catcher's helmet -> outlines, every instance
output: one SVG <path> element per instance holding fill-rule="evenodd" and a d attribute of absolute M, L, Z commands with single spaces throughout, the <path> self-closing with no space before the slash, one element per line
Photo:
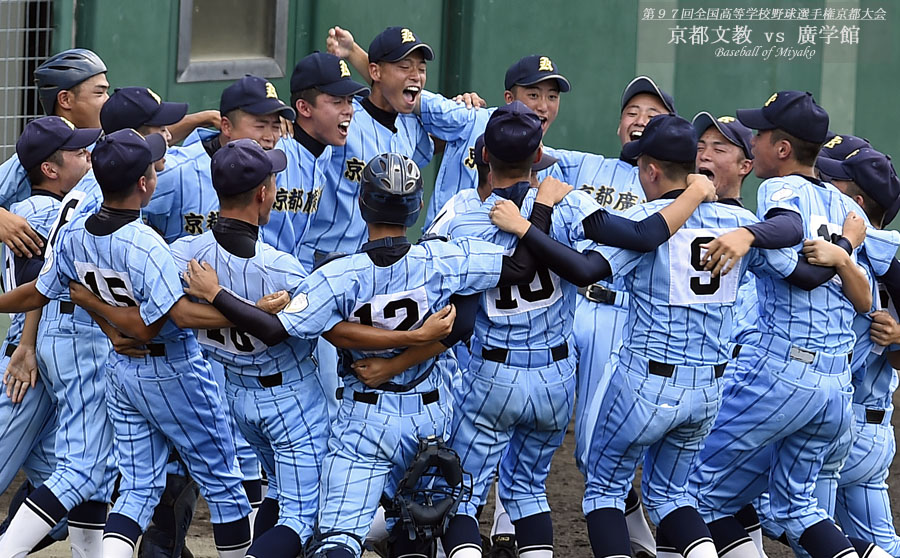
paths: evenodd
<path fill-rule="evenodd" d="M 107 68 L 97 54 L 88 49 L 74 48 L 59 53 L 44 61 L 34 72 L 35 83 L 38 88 L 40 101 L 47 115 L 52 115 L 56 104 L 57 94 L 60 90 L 70 89 L 92 76 L 106 72 Z"/>
<path fill-rule="evenodd" d="M 400 225 L 410 227 L 416 222 L 422 205 L 423 191 L 423 183 L 420 171 L 415 162 L 403 155 L 395 153 L 388 153 L 375 156 L 362 171 L 360 198 L 360 208 L 363 219 L 369 223 L 380 223 Z"/>

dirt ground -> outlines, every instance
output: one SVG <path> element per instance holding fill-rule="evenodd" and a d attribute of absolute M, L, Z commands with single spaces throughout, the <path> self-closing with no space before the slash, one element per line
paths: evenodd
<path fill-rule="evenodd" d="M 548 492 L 553 512 L 555 539 L 555 555 L 561 558 L 582 558 L 591 556 L 584 519 L 581 510 L 581 500 L 583 493 L 583 480 L 575 466 L 573 457 L 574 443 L 571 427 L 564 444 L 556 454 L 549 481 Z M 197 558 L 215 558 L 216 552 L 213 543 L 208 511 L 201 501 L 189 535 L 188 545 Z M 900 460 L 895 459 L 891 477 L 891 496 L 896 526 L 900 520 Z M 66 543 L 58 543 L 32 556 L 44 558 L 68 558 L 72 555 Z M 787 558 L 793 554 L 786 546 L 766 540 L 766 550 L 769 558 Z M 489 533 L 492 509 L 490 504 L 483 513 L 482 532 Z M 9 491 L 0 498 L 0 509 L 5 514 L 10 496 Z M 900 404 L 900 397 L 895 397 L 895 404 Z M 12 487 L 19 486 L 17 481 Z"/>

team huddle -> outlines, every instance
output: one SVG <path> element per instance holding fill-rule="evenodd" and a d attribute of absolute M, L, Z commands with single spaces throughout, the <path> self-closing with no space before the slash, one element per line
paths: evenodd
<path fill-rule="evenodd" d="M 191 557 L 184 540 L 200 493 L 209 507 L 218 556 L 348 558 L 372 550 L 389 557 L 552 557 L 553 529 L 545 482 L 574 412 L 576 464 L 585 478 L 583 510 L 594 557 L 762 558 L 765 535 L 813 558 L 900 556 L 885 482 L 895 449 L 891 419 L 900 333 L 894 302 L 900 294 L 900 233 L 884 230 L 900 209 L 900 182 L 889 158 L 858 137 L 829 131 L 829 117 L 808 92 L 779 90 L 759 108 L 736 110 L 735 116 L 677 116 L 674 99 L 647 76 L 636 77 L 624 89 L 617 133 L 623 147 L 617 158 L 549 147 L 542 141 L 571 85 L 548 56 L 527 55 L 507 69 L 502 107 L 490 108 L 474 92 L 450 99 L 424 89 L 433 49 L 408 28 L 388 27 L 364 50 L 345 29 L 329 30 L 328 53 L 314 52 L 295 64 L 288 105 L 264 78 L 247 75 L 223 89 L 219 110 L 193 113 L 143 87 L 122 87 L 109 95 L 104 62 L 90 50 L 74 49 L 54 55 L 34 72 L 45 116 L 29 122 L 0 172 L 0 236 L 6 257 L 0 306 L 13 320 L 0 354 L 6 392 L 0 399 L 0 485 L 5 491 L 21 469 L 25 474 L 0 535 L 0 558 L 16 558 L 68 537 L 74 558 Z M 761 179 L 755 215 L 741 205 L 740 184 L 752 172 Z M 481 536 L 478 519 L 492 489 L 497 500 L 490 537 Z M 427 210 L 421 169 L 443 151 Z M 415 244 L 406 236 L 425 210 L 424 236 Z M 631 485 L 641 465 L 640 492 Z M 368 83 L 352 80 L 352 65 Z"/>

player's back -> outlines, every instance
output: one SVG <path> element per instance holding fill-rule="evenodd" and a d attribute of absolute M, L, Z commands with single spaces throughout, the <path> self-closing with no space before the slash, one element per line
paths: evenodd
<path fill-rule="evenodd" d="M 844 296 L 839 280 L 833 279 L 809 292 L 770 276 L 760 276 L 757 280 L 759 299 L 759 331 L 765 335 L 773 335 L 789 341 L 793 345 L 830 354 L 845 354 L 851 351 L 856 337 L 851 328 L 856 312 L 851 302 Z M 761 185 L 758 195 L 758 215 L 763 216 L 772 209 L 784 207 L 796 211 L 801 215 L 804 239 L 822 238 L 830 240 L 832 234 L 841 234 L 844 220 L 849 212 L 855 209 L 858 215 L 863 215 L 861 209 L 829 183 L 815 184 L 802 176 L 792 175 L 767 180 Z M 802 243 L 794 247 L 798 250 L 802 247 Z"/>
<path fill-rule="evenodd" d="M 218 271 L 220 285 L 236 296 L 253 305 L 263 296 L 283 290 L 293 294 L 307 274 L 292 255 L 279 251 L 261 241 L 257 241 L 254 255 L 247 259 L 233 254 L 221 246 L 216 240 L 212 230 L 201 235 L 182 238 L 170 245 L 177 269 L 184 269 L 192 258 L 207 262 Z M 291 337 L 283 342 L 271 347 L 249 333 L 238 328 L 197 331 L 198 341 L 206 347 L 214 357 L 234 372 L 249 375 L 267 375 L 276 373 L 280 369 L 292 368 L 309 358 L 315 346 L 315 341 Z M 306 365 L 315 367 L 310 360 Z"/>
<path fill-rule="evenodd" d="M 474 211 L 481 207 L 482 202 L 476 188 L 467 188 L 456 193 L 441 207 L 436 216 L 426 230 L 426 234 L 450 237 L 450 226 L 457 216 L 465 214 L 470 211 Z"/>
<path fill-rule="evenodd" d="M 65 278 L 76 280 L 108 304 L 121 307 L 136 306 L 140 308 L 142 317 L 147 324 L 162 318 L 183 293 L 169 248 L 151 228 L 140 222 L 138 218 L 106 234 L 94 234 L 88 221 L 95 216 L 80 214 L 67 225 L 65 231 L 59 237 L 52 256 L 60 272 L 56 280 L 61 283 L 57 288 L 68 290 L 67 284 L 62 283 Z M 181 329 L 168 320 L 151 343 L 168 343 L 193 338 L 193 333 Z M 167 303 L 169 308 L 160 308 Z"/>
<path fill-rule="evenodd" d="M 475 338 L 481 345 L 492 348 L 529 347 L 533 349 L 553 348 L 567 342 L 571 336 L 574 314 L 576 287 L 545 268 L 539 268 L 530 284 L 490 289 L 483 294 L 475 325 Z M 458 216 L 449 227 L 451 238 L 474 237 L 503 246 L 511 255 L 518 243 L 515 235 L 501 231 L 490 222 L 489 211 L 501 198 L 495 191 L 478 208 Z M 576 191 L 569 194 L 558 204 L 553 207 L 550 236 L 563 244 L 574 247 L 576 243 L 574 231 L 583 218 L 597 210 L 597 206 L 585 193 Z M 521 214 L 526 217 L 530 216 L 536 193 L 535 188 L 528 188 L 521 200 Z"/>
<path fill-rule="evenodd" d="M 853 331 L 857 335 L 850 363 L 854 391 L 853 402 L 867 408 L 888 410 L 893 408 L 892 397 L 898 386 L 898 376 L 888 361 L 886 353 L 897 346 L 884 347 L 874 343 L 870 336 L 872 320 L 867 314 L 857 314 L 853 323 Z M 896 319 L 896 309 L 885 291 L 876 292 L 876 309 L 888 312 Z"/>
<path fill-rule="evenodd" d="M 365 110 L 359 100 L 353 99 L 354 115 L 349 128 L 346 145 L 333 147 L 331 162 L 326 172 L 327 187 L 323 189 L 315 215 L 311 218 L 300 247 L 300 260 L 305 266 L 332 252 L 352 253 L 357 251 L 366 238 L 366 227 L 358 208 L 359 184 L 365 164 L 377 155 L 384 153 L 400 153 L 412 159 L 420 168 L 424 168 L 430 161 L 433 155 L 433 143 L 416 116 L 411 114 L 397 114 L 393 124 L 395 131 L 387 127 Z"/>
<path fill-rule="evenodd" d="M 697 366 L 722 364 L 728 360 L 733 327 L 733 311 L 742 278 L 749 268 L 760 271 L 771 268 L 780 277 L 789 274 L 797 261 L 793 251 L 769 252 L 765 261 L 758 250 L 752 249 L 730 273 L 716 278 L 704 270 L 701 261 L 702 247 L 720 235 L 742 226 L 758 222 L 753 214 L 740 207 L 718 203 L 704 203 L 699 206 L 683 226 L 665 243 L 652 252 L 641 254 L 611 247 L 599 248 L 609 261 L 614 274 L 621 275 L 625 286 L 631 294 L 631 304 L 623 335 L 623 352 L 637 353 L 648 359 L 669 364 Z M 637 221 L 671 204 L 672 199 L 661 199 L 636 207 L 626 214 Z"/>
<path fill-rule="evenodd" d="M 482 291 L 495 284 L 499 278 L 502 251 L 489 243 L 461 239 L 448 242 L 434 240 L 411 246 L 405 255 L 390 265 L 376 265 L 369 253 L 363 252 L 340 258 L 323 266 L 308 278 L 311 290 L 315 290 L 318 283 L 325 283 L 337 299 L 337 311 L 341 319 L 386 329 L 409 330 L 420 326 L 428 316 L 448 304 L 451 296 L 456 293 L 464 295 Z M 425 374 L 433 364 L 427 361 L 396 376 L 391 382 L 398 384 L 407 384 Z M 429 381 L 436 383 L 450 374 L 444 367 L 453 365 L 442 361 L 448 356 L 440 356 L 434 364 L 442 369 L 429 372 Z M 398 354 L 400 350 L 381 352 L 350 351 L 354 360 L 371 356 L 391 356 Z M 352 384 L 359 382 L 354 378 L 345 378 L 345 382 Z"/>
<path fill-rule="evenodd" d="M 0 207 L 9 208 L 11 204 L 21 201 L 27 198 L 30 191 L 31 185 L 26 172 L 19 160 L 18 156 L 14 153 L 12 156 L 0 165 Z"/>

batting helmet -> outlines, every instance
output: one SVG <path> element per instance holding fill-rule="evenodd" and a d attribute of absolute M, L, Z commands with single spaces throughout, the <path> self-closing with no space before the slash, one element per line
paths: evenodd
<path fill-rule="evenodd" d="M 423 191 L 423 183 L 420 171 L 415 162 L 403 155 L 395 153 L 387 153 L 375 156 L 363 169 L 361 182 L 360 205 L 362 217 L 367 223 L 380 223 L 400 225 L 410 227 L 416 222 L 422 205 Z"/>
<path fill-rule="evenodd" d="M 39 92 L 40 101 L 47 115 L 53 115 L 58 91 L 70 89 L 91 77 L 106 72 L 107 68 L 97 54 L 88 49 L 76 48 L 61 52 L 53 56 L 40 65 L 34 72 L 34 79 Z"/>

